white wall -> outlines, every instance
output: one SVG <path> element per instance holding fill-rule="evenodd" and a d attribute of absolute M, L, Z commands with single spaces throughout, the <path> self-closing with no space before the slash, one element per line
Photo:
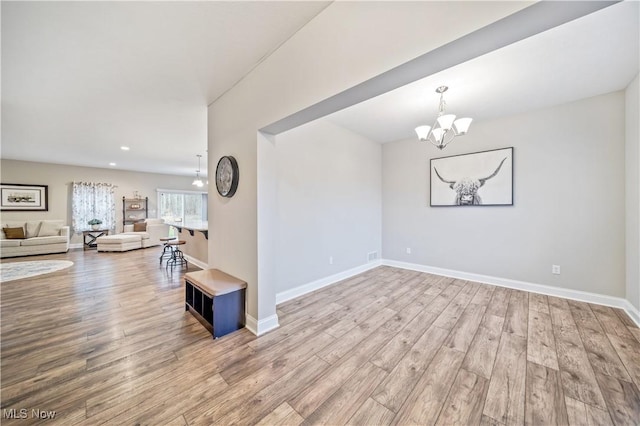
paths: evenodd
<path fill-rule="evenodd" d="M 454 270 L 621 297 L 625 296 L 624 108 L 624 92 L 616 92 L 567 104 L 488 122 L 475 122 L 465 137 L 457 139 L 443 152 L 413 139 L 383 145 L 383 258 Z M 429 207 L 429 159 L 439 157 L 505 147 L 514 146 L 514 206 L 490 207 Z M 561 275 L 551 275 L 551 264 L 561 265 Z M 412 248 L 412 254 L 406 254 L 406 247 Z"/>
<path fill-rule="evenodd" d="M 248 282 L 247 301 L 249 317 L 259 322 L 275 317 L 275 271 L 270 266 L 276 259 L 266 250 L 257 251 L 259 246 L 269 247 L 269 229 L 275 225 L 272 211 L 276 203 L 266 195 L 275 193 L 268 182 L 260 183 L 267 193 L 259 195 L 258 173 L 267 178 L 273 174 L 264 163 L 270 156 L 269 140 L 256 134 L 258 129 L 332 96 L 446 43 L 525 7 L 530 3 L 520 2 L 334 2 L 208 108 L 209 170 L 214 170 L 218 159 L 224 155 L 234 155 L 239 163 L 240 179 L 238 190 L 233 198 L 225 199 L 216 195 L 209 198 L 209 212 L 216 220 L 210 223 L 209 264 Z"/>
<path fill-rule="evenodd" d="M 149 217 L 157 217 L 157 196 L 156 189 L 193 190 L 191 177 L 168 175 L 74 166 L 11 160 L 4 160 L 0 161 L 2 183 L 15 183 L 48 185 L 48 212 L 2 212 L 2 220 L 64 219 L 71 226 L 71 190 L 73 181 L 83 181 L 111 183 L 117 185 L 115 193 L 116 201 L 116 209 L 117 231 L 122 232 L 122 196 L 133 197 L 134 191 L 138 191 L 142 197 L 149 196 Z M 82 236 L 74 235 L 70 243 L 82 243 Z"/>
<path fill-rule="evenodd" d="M 625 90 L 625 127 L 626 133 L 625 156 L 626 190 L 626 292 L 627 298 L 636 308 L 640 310 L 640 175 L 640 129 L 639 119 L 640 115 L 639 102 L 640 95 L 639 76 L 638 74 Z"/>
<path fill-rule="evenodd" d="M 376 251 L 380 257 L 381 246 L 381 145 L 321 119 L 276 136 L 277 174 L 277 198 L 276 291 L 280 293 L 311 282 L 367 263 L 367 253 Z M 331 256 L 334 264 L 328 264 Z"/>

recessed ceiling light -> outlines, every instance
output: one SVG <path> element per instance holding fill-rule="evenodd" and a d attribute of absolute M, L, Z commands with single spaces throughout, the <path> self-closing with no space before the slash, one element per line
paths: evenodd
<path fill-rule="evenodd" d="M 130 149 L 130 147 L 126 146 L 121 146 L 121 150 L 125 151 L 129 151 Z"/>
<path fill-rule="evenodd" d="M 110 162 L 109 165 L 112 166 L 116 166 L 116 163 L 112 162 Z"/>

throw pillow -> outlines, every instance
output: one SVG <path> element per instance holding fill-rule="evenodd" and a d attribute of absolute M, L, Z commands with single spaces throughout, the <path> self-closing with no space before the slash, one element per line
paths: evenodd
<path fill-rule="evenodd" d="M 26 223 L 26 238 L 30 238 L 37 237 L 42 223 L 41 221 L 29 221 L 27 222 Z"/>
<path fill-rule="evenodd" d="M 61 235 L 60 234 L 60 230 L 62 226 L 56 223 L 46 222 L 42 222 L 39 233 L 38 232 L 38 237 L 55 236 Z"/>
<path fill-rule="evenodd" d="M 5 234 L 6 239 L 25 239 L 25 237 L 24 228 L 20 227 L 15 227 L 17 228 L 3 228 L 3 231 Z"/>
<path fill-rule="evenodd" d="M 133 223 L 133 232 L 145 232 L 146 230 L 147 224 L 144 222 Z"/>

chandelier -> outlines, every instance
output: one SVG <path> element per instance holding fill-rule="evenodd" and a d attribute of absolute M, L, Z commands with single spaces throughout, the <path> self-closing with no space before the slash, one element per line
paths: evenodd
<path fill-rule="evenodd" d="M 420 141 L 428 141 L 441 150 L 445 147 L 457 136 L 461 136 L 466 134 L 472 121 L 472 118 L 460 118 L 456 119 L 456 115 L 452 114 L 445 114 L 446 103 L 443 94 L 448 90 L 448 86 L 441 86 L 436 89 L 436 93 L 440 93 L 440 99 L 438 112 L 438 116 L 433 126 L 422 125 L 415 129 Z"/>
<path fill-rule="evenodd" d="M 198 169 L 196 172 L 196 177 L 192 183 L 192 185 L 193 185 L 200 188 L 201 186 L 202 188 L 204 184 L 199 175 L 200 171 L 200 160 L 202 156 L 201 155 L 197 155 L 198 159 Z"/>

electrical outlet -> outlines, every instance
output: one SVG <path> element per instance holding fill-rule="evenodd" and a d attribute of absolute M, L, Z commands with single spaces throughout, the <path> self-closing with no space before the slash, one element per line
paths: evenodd
<path fill-rule="evenodd" d="M 559 275 L 561 272 L 560 266 L 558 265 L 552 265 L 552 274 L 554 274 Z"/>
<path fill-rule="evenodd" d="M 332 265 L 333 263 L 333 258 L 331 255 L 329 258 L 329 264 Z"/>
<path fill-rule="evenodd" d="M 411 254 L 411 248 L 406 248 L 406 254 Z"/>

